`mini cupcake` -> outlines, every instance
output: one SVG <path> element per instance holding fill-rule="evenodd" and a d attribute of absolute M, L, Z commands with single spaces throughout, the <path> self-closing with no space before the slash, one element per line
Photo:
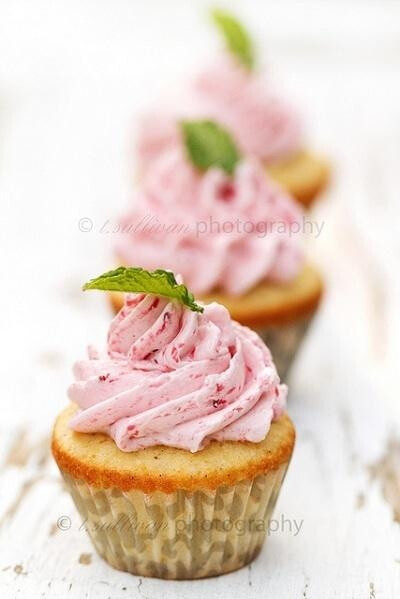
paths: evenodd
<path fill-rule="evenodd" d="M 255 328 L 272 350 L 280 376 L 286 375 L 322 295 L 322 283 L 318 272 L 306 263 L 302 246 L 303 213 L 299 205 L 266 176 L 263 167 L 256 158 L 243 158 L 226 130 L 210 121 L 182 122 L 184 143 L 160 156 L 147 171 L 133 209 L 122 219 L 116 249 L 116 262 L 126 265 L 138 263 L 151 270 L 160 266 L 180 273 L 196 295 L 209 301 L 215 299 L 229 308 L 233 318 L 242 324 Z M 121 307 L 122 297 L 115 294 L 111 298 L 116 309 Z"/>
<path fill-rule="evenodd" d="M 227 51 L 213 62 L 190 83 L 185 93 L 178 99 L 179 110 L 164 108 L 162 113 L 155 111 L 143 117 L 139 127 L 138 146 L 138 157 L 141 170 L 145 171 L 149 164 L 164 151 L 179 143 L 180 132 L 176 125 L 178 118 L 204 118 L 216 120 L 229 129 L 243 154 L 255 156 L 264 164 L 270 176 L 305 206 L 309 206 L 326 186 L 330 168 L 325 160 L 306 149 L 300 118 L 291 106 L 271 92 L 262 75 L 255 67 L 255 52 L 251 38 L 242 25 L 227 12 L 213 11 L 213 20 L 225 39 Z"/>
<path fill-rule="evenodd" d="M 67 392 L 72 403 L 57 418 L 52 439 L 52 452 L 98 553 L 113 567 L 139 575 L 175 579 L 190 579 L 217 575 L 235 570 L 250 562 L 260 552 L 274 506 L 292 454 L 295 435 L 293 425 L 284 411 L 287 389 L 280 381 L 268 349 L 254 332 L 232 321 L 226 308 L 219 304 L 199 305 L 182 284 L 178 284 L 172 274 L 158 270 L 152 273 L 137 268 L 120 268 L 91 281 L 85 288 L 116 289 L 135 292 L 125 296 L 124 306 L 110 325 L 105 355 L 90 349 L 88 359 L 79 362 L 74 366 L 75 380 Z"/>

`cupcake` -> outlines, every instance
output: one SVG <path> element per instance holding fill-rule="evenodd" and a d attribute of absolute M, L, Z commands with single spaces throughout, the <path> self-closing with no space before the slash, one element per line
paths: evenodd
<path fill-rule="evenodd" d="M 236 570 L 254 559 L 262 547 L 270 518 L 292 454 L 295 436 L 294 428 L 285 411 L 287 387 L 281 384 L 269 350 L 253 331 L 232 321 L 226 308 L 216 303 L 205 305 L 197 303 L 184 285 L 178 283 L 169 271 L 148 272 L 138 268 L 120 268 L 91 281 L 85 288 L 128 290 L 123 307 L 110 325 L 104 354 L 91 348 L 87 359 L 77 362 L 74 368 L 75 380 L 67 391 L 71 404 L 57 417 L 52 438 L 52 452 L 96 550 L 113 567 L 139 575 L 173 579 L 190 579 L 217 575 Z"/>
<path fill-rule="evenodd" d="M 326 160 L 307 149 L 299 116 L 291 106 L 273 93 L 262 74 L 256 68 L 255 50 L 250 36 L 239 22 L 226 12 L 214 11 L 212 19 L 225 39 L 226 51 L 195 77 L 174 103 L 180 109 L 164 107 L 162 112 L 157 110 L 144 116 L 139 125 L 138 140 L 138 158 L 141 171 L 145 171 L 150 163 L 168 148 L 174 147 L 179 142 L 181 133 L 175 123 L 181 118 L 205 118 L 218 121 L 229 129 L 243 154 L 258 157 L 271 177 L 305 206 L 309 206 L 324 188 L 328 180 L 329 168 Z"/>
<path fill-rule="evenodd" d="M 229 308 L 232 318 L 255 329 L 271 348 L 280 376 L 285 377 L 320 301 L 323 283 L 317 271 L 305 259 L 301 234 L 305 221 L 301 207 L 266 175 L 262 165 L 256 158 L 243 156 L 226 130 L 211 121 L 187 121 L 181 124 L 184 143 L 160 156 L 147 171 L 134 202 L 135 207 L 122 218 L 115 248 L 115 261 L 126 266 L 138 263 L 149 269 L 160 267 L 180 273 L 196 295 L 208 301 L 216 300 Z M 122 296 L 113 293 L 112 300 L 115 309 L 121 309 Z"/>

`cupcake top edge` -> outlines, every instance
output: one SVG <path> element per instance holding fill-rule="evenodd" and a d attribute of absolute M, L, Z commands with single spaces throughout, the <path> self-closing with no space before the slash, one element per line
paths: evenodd
<path fill-rule="evenodd" d="M 110 324 L 105 352 L 99 352 L 89 347 L 88 359 L 77 362 L 74 366 L 75 381 L 68 389 L 69 398 L 80 408 L 69 424 L 74 431 L 87 433 L 105 433 L 113 439 L 120 450 L 130 452 L 158 445 L 170 446 L 196 452 L 202 449 L 212 440 L 261 442 L 266 436 L 272 421 L 281 415 L 285 407 L 287 387 L 281 384 L 269 350 L 253 331 L 232 321 L 226 308 L 216 303 L 205 305 L 199 304 L 181 283 L 169 278 L 161 294 L 148 291 L 148 280 L 141 293 L 135 280 L 134 292 L 126 295 L 123 307 Z M 89 283 L 85 288 L 116 289 L 116 274 L 112 282 L 103 275 Z M 118 276 L 125 275 L 121 291 L 132 287 L 126 284 L 126 270 L 117 269 Z M 161 276 L 161 271 L 157 271 L 156 278 Z M 136 269 L 149 275 L 155 274 Z"/>

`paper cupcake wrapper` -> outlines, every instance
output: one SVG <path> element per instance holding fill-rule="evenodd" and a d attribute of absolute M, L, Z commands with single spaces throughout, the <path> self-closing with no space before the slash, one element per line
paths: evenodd
<path fill-rule="evenodd" d="M 271 351 L 272 356 L 281 380 L 285 380 L 308 329 L 310 324 L 313 319 L 313 313 L 309 316 L 301 319 L 284 325 L 277 325 L 260 328 L 255 329 Z"/>
<path fill-rule="evenodd" d="M 253 560 L 262 547 L 271 517 L 288 464 L 284 463 L 278 469 L 250 480 L 212 490 L 189 492 L 181 490 L 168 494 L 158 491 L 147 494 L 139 490 L 124 492 L 116 488 L 102 489 L 93 487 L 64 473 L 64 478 L 83 521 L 82 528 L 86 529 L 98 553 L 113 567 L 136 575 L 172 579 L 192 579 L 218 575 L 236 570 Z"/>

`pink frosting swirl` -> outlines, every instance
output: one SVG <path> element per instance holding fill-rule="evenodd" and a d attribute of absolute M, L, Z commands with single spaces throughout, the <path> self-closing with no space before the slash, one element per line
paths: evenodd
<path fill-rule="evenodd" d="M 291 155 L 300 149 L 302 141 L 302 130 L 300 120 L 293 108 L 267 90 L 264 79 L 258 74 L 243 67 L 231 56 L 223 56 L 196 77 L 189 89 L 186 98 L 179 103 L 184 106 L 179 115 L 174 110 L 158 111 L 145 115 L 140 123 L 138 138 L 138 155 L 141 166 L 146 169 L 152 161 L 167 149 L 173 148 L 180 143 L 180 135 L 176 124 L 177 118 L 210 118 L 224 125 L 232 134 L 243 154 L 255 156 L 264 161 L 272 162 Z"/>
<path fill-rule="evenodd" d="M 163 268 L 179 272 L 193 292 L 200 295 L 218 289 L 231 295 L 242 294 L 263 280 L 286 282 L 295 277 L 303 264 L 304 256 L 298 236 L 293 233 L 294 224 L 299 232 L 302 213 L 300 207 L 267 177 L 261 165 L 254 159 L 243 160 L 237 167 L 233 178 L 215 167 L 202 174 L 190 164 L 180 148 L 162 155 L 147 172 L 140 194 L 136 199 L 136 207 L 121 220 L 122 233 L 117 237 L 116 252 L 119 260 L 128 265 L 139 264 L 148 269 Z"/>
<path fill-rule="evenodd" d="M 69 425 L 76 431 L 90 433 L 101 432 L 111 436 L 122 451 L 133 451 L 160 444 L 196 452 L 213 440 L 224 440 L 261 442 L 268 432 L 272 419 L 279 417 L 285 406 L 287 387 L 281 384 L 268 349 L 255 333 L 231 320 L 228 311 L 217 303 L 206 305 L 203 313 L 193 312 L 174 301 L 150 295 L 136 294 L 126 296 L 125 304 L 109 328 L 107 354 L 103 357 L 90 349 L 89 359 L 75 363 L 74 372 L 77 381 L 69 387 L 68 396 L 81 408 Z"/>

